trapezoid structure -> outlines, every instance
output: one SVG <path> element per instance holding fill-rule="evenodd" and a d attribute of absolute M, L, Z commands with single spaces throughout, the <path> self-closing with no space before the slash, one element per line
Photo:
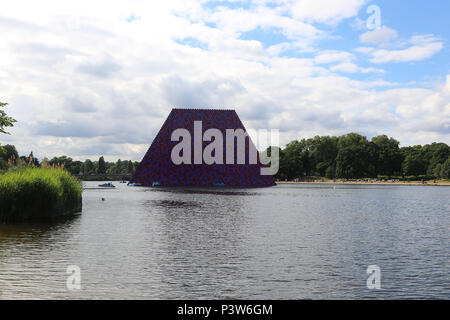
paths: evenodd
<path fill-rule="evenodd" d="M 193 186 L 206 187 L 215 186 L 238 187 L 266 187 L 275 185 L 273 176 L 260 174 L 263 166 L 257 153 L 257 161 L 250 162 L 250 150 L 257 150 L 248 135 L 245 139 L 245 164 L 230 163 L 227 160 L 227 149 L 225 139 L 222 148 L 223 162 L 217 161 L 208 165 L 203 158 L 199 161 L 194 153 L 195 143 L 199 146 L 199 141 L 195 134 L 199 132 L 198 126 L 201 122 L 201 151 L 213 141 L 203 141 L 203 134 L 209 129 L 217 129 L 225 138 L 227 129 L 241 129 L 245 132 L 245 128 L 234 110 L 192 109 L 173 109 L 137 168 L 130 182 L 144 186 Z M 192 153 L 187 161 L 177 164 L 173 160 L 172 154 L 173 148 L 183 140 L 173 141 L 172 135 L 176 129 L 185 129 L 189 136 Z M 239 158 L 235 147 L 233 160 Z M 183 150 L 181 154 L 186 157 Z M 216 155 L 217 151 L 212 154 Z"/>

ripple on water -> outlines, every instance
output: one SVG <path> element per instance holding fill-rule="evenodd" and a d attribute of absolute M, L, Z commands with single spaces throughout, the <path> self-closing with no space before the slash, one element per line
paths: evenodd
<path fill-rule="evenodd" d="M 414 187 L 290 185 L 262 189 L 194 188 L 134 188 L 118 184 L 117 190 L 85 190 L 83 196 L 83 214 L 73 219 L 51 224 L 0 225 L 0 289 L 2 299 L 90 298 L 183 299 L 218 298 L 226 299 L 367 298 L 450 298 L 448 273 L 450 236 L 449 205 L 450 188 Z M 373 291 L 366 289 L 367 265 L 379 264 L 382 274 L 382 290 Z M 77 265 L 81 268 L 82 290 L 69 292 L 66 287 L 68 265 Z M 87 186 L 96 186 L 97 182 L 86 182 Z"/>

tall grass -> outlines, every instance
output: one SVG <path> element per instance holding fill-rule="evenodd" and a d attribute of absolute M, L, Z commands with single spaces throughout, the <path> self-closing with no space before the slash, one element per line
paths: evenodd
<path fill-rule="evenodd" d="M 59 214 L 55 211 L 68 210 L 72 207 L 81 206 L 82 187 L 80 182 L 68 172 L 58 168 L 38 168 L 28 167 L 26 168 L 19 168 L 0 175 L 0 221 L 19 220 L 29 220 L 50 218 Z"/>

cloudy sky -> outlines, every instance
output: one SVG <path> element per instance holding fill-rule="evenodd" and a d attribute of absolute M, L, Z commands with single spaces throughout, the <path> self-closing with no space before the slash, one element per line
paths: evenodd
<path fill-rule="evenodd" d="M 172 107 L 235 108 L 248 129 L 279 129 L 281 144 L 300 138 L 356 132 L 369 136 L 387 134 L 400 140 L 402 145 L 421 144 L 439 141 L 450 143 L 450 24 L 448 17 L 450 2 L 434 0 L 386 1 L 346 0 L 200 1 L 93 1 L 24 1 L 2 1 L 0 14 L 0 101 L 9 103 L 7 113 L 19 120 L 9 136 L 1 136 L 1 142 L 15 144 L 22 155 L 32 151 L 40 158 L 66 154 L 76 159 L 95 158 L 103 154 L 108 160 L 125 159 L 141 159 Z M 374 29 L 373 11 L 366 12 L 372 4 L 380 7 L 381 25 Z"/>

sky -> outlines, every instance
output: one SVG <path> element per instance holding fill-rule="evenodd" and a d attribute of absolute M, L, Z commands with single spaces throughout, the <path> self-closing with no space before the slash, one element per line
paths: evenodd
<path fill-rule="evenodd" d="M 281 146 L 295 139 L 355 132 L 371 137 L 386 134 L 399 140 L 402 146 L 438 142 L 450 143 L 450 36 L 450 1 L 391 0 L 381 1 L 349 0 L 199 1 L 104 1 L 0 0 L 0 101 L 9 103 L 6 112 L 18 120 L 10 135 L 0 137 L 1 144 L 15 144 L 20 154 L 28 155 L 31 150 L 37 158 L 67 155 L 79 160 L 95 159 L 102 155 L 109 161 L 124 159 L 141 160 L 172 108 L 196 108 L 235 109 L 247 129 L 279 129 Z"/>

